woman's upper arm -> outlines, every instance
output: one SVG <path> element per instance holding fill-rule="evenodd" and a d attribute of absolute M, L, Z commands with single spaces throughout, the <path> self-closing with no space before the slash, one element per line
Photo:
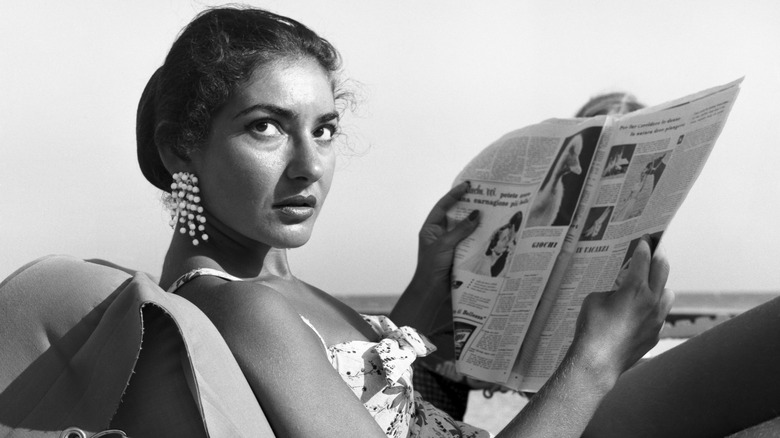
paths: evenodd
<path fill-rule="evenodd" d="M 318 336 L 303 321 L 299 315 L 283 296 L 274 290 L 256 284 L 226 283 L 217 295 L 217 301 L 206 310 L 229 346 L 277 435 L 286 437 L 347 436 L 366 437 L 385 437 L 383 432 L 360 401 L 337 373 L 329 361 L 326 350 Z"/>

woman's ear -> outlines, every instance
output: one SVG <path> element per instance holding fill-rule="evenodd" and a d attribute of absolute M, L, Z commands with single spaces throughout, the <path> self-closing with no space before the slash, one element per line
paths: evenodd
<path fill-rule="evenodd" d="M 171 175 L 177 172 L 189 170 L 189 160 L 185 160 L 175 153 L 171 147 L 161 146 L 158 149 L 161 160 L 166 169 Z"/>
<path fill-rule="evenodd" d="M 163 121 L 158 124 L 155 130 L 155 140 L 160 158 L 165 168 L 171 175 L 177 172 L 189 170 L 190 165 L 190 161 L 187 156 L 176 150 L 175 141 L 175 137 L 170 133 L 175 132 L 175 123 Z"/>

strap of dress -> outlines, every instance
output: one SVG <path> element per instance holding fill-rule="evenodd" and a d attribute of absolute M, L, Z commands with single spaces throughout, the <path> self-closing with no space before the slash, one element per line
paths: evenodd
<path fill-rule="evenodd" d="M 208 268 L 197 268 L 186 273 L 180 277 L 169 287 L 168 292 L 173 294 L 178 289 L 191 280 L 200 276 L 213 276 L 230 281 L 243 281 L 242 279 L 219 270 Z M 301 315 L 300 316 L 304 323 L 310 327 L 313 332 L 317 335 L 327 352 L 328 348 L 324 339 L 313 325 L 308 319 Z"/>
<path fill-rule="evenodd" d="M 300 317 L 306 325 L 308 325 L 313 332 L 317 335 L 321 342 L 325 350 L 328 351 L 328 347 L 324 339 L 317 330 L 311 322 L 305 317 L 301 315 L 300 316 Z"/>
<path fill-rule="evenodd" d="M 200 276 L 215 276 L 230 281 L 241 281 L 243 280 L 219 270 L 208 268 L 197 268 L 186 273 L 177 279 L 167 290 L 170 293 L 175 293 L 177 289 L 178 289 L 191 280 Z"/>

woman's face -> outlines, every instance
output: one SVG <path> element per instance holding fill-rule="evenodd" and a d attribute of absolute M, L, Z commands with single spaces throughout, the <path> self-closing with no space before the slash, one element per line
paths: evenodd
<path fill-rule="evenodd" d="M 511 233 L 509 228 L 503 228 L 499 231 L 499 235 L 495 248 L 494 246 L 494 251 L 496 254 L 500 254 L 507 250 L 509 243 L 511 239 Z"/>
<path fill-rule="evenodd" d="M 225 105 L 215 113 L 207 143 L 191 155 L 192 170 L 199 178 L 204 208 L 209 215 L 207 229 L 214 227 L 234 240 L 256 242 L 278 248 L 289 248 L 301 246 L 308 241 L 315 221 L 330 188 L 335 162 L 333 139 L 337 131 L 338 119 L 330 79 L 324 70 L 311 58 L 270 64 L 257 69 L 249 79 L 233 93 Z"/>

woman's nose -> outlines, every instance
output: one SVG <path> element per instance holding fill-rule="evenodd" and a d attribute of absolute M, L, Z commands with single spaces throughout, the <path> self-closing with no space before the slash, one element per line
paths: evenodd
<path fill-rule="evenodd" d="M 311 182 L 319 180 L 324 175 L 324 168 L 323 157 L 315 141 L 310 138 L 294 139 L 290 151 L 291 156 L 287 168 L 287 175 L 290 179 Z"/>

